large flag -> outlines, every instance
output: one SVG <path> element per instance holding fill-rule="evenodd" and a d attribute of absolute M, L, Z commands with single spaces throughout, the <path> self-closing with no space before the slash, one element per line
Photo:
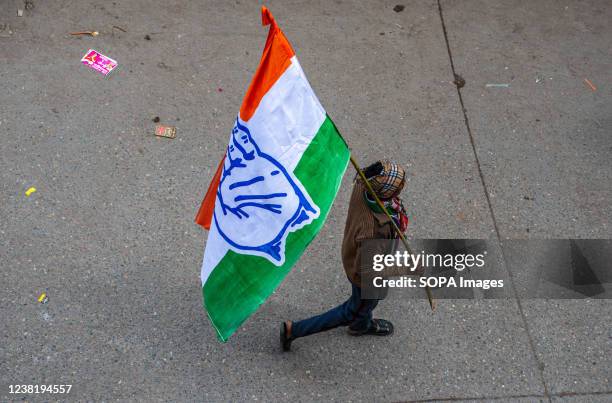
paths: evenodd
<path fill-rule="evenodd" d="M 262 6 L 262 23 L 270 27 L 260 64 L 248 89 L 230 135 L 229 144 L 210 185 L 195 221 L 209 230 L 201 272 L 204 306 L 221 341 L 226 341 L 243 322 L 261 305 L 280 283 L 322 227 L 338 190 L 350 157 L 349 149 L 312 90 L 290 44 L 267 9 Z"/>

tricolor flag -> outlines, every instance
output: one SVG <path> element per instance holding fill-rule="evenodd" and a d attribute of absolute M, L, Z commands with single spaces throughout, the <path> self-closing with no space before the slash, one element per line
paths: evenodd
<path fill-rule="evenodd" d="M 225 342 L 243 322 L 261 305 L 280 283 L 322 227 L 338 190 L 350 157 L 349 149 L 312 90 L 290 44 L 267 9 L 262 6 L 262 23 L 270 27 L 260 64 L 248 89 L 230 135 L 229 144 L 209 187 L 195 221 L 209 230 L 201 272 L 204 306 L 220 340 Z"/>

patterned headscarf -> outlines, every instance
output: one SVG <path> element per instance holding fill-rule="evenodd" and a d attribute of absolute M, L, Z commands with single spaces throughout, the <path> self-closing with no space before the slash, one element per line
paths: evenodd
<path fill-rule="evenodd" d="M 382 169 L 378 172 L 371 176 L 366 175 L 373 189 L 380 198 L 385 200 L 390 199 L 398 195 L 404 187 L 405 181 L 405 171 L 401 166 L 393 162 L 385 160 L 379 162 Z M 374 164 L 378 167 L 378 163 Z"/>
<path fill-rule="evenodd" d="M 409 219 L 405 209 L 401 200 L 399 197 L 394 197 L 390 199 L 382 201 L 385 208 L 395 223 L 402 233 L 406 232 L 409 223 Z M 366 203 L 371 210 L 377 213 L 385 213 L 375 200 L 371 199 L 367 191 L 363 193 Z"/>

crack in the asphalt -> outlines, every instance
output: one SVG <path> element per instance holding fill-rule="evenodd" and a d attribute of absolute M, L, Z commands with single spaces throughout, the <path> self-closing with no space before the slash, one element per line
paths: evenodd
<path fill-rule="evenodd" d="M 539 371 L 540 379 L 544 389 L 544 397 L 550 402 L 552 401 L 548 390 L 543 371 L 544 365 L 539 358 L 535 346 L 521 302 L 517 292 L 513 276 L 507 265 L 507 260 L 502 246 L 502 242 L 498 225 L 491 201 L 490 193 L 485 180 L 476 148 L 473 134 L 469 124 L 469 120 L 461 92 L 461 88 L 465 85 L 465 81 L 457 83 L 457 77 L 461 77 L 456 71 L 442 9 L 441 0 L 437 0 L 438 10 L 446 46 L 459 100 L 464 119 L 465 126 L 468 133 L 471 145 L 477 168 L 493 224 L 496 235 L 502 254 L 503 261 L 509 276 L 512 287 L 526 332 L 530 347 Z"/>

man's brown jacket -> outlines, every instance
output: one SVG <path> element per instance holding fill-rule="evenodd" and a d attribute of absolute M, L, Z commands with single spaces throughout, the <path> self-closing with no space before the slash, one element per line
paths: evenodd
<path fill-rule="evenodd" d="M 383 239 L 395 239 L 396 235 L 391 220 L 386 214 L 373 212 L 366 203 L 364 197 L 366 189 L 361 180 L 357 179 L 355 182 L 350 200 L 346 222 L 342 247 L 342 259 L 344 268 L 347 276 L 352 283 L 360 287 L 361 285 L 361 276 L 360 255 L 361 245 L 364 240 Z M 387 254 L 393 251 L 386 251 Z"/>

